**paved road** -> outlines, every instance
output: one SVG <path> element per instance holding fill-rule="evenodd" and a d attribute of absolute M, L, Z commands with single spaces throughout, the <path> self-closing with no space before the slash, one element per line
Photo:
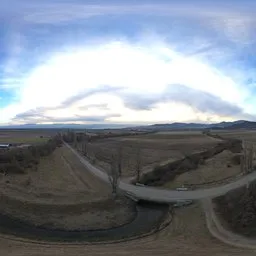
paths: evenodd
<path fill-rule="evenodd" d="M 121 181 L 119 184 L 119 188 L 124 191 L 128 192 L 132 194 L 137 198 L 157 202 L 170 203 L 174 202 L 178 200 L 196 200 L 206 198 L 211 198 L 222 195 L 231 190 L 241 187 L 241 186 L 249 184 L 251 181 L 256 180 L 256 172 L 253 172 L 245 176 L 242 176 L 239 180 L 217 187 L 205 189 L 201 189 L 192 191 L 181 191 L 161 189 L 152 187 L 146 187 L 148 186 L 143 187 L 125 183 Z M 72 147 L 65 143 L 68 148 L 73 152 L 86 167 L 90 171 L 104 181 L 109 182 L 107 174 L 105 172 L 94 166 L 90 163 L 82 156 L 75 150 Z"/>

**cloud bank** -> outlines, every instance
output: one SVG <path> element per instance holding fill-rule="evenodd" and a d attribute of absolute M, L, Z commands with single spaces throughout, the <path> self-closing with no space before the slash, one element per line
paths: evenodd
<path fill-rule="evenodd" d="M 256 19 L 253 12 L 256 7 L 250 0 L 245 4 L 218 1 L 213 5 L 206 1 L 161 2 L 149 1 L 139 4 L 132 1 L 101 3 L 78 1 L 36 1 L 12 1 L 2 3 L 0 34 L 3 35 L 0 40 L 0 120 L 0 124 L 73 122 L 78 123 L 104 122 L 108 123 L 143 123 L 197 120 L 202 122 L 241 119 L 255 120 L 256 108 L 254 101 L 255 93 L 255 62 L 253 55 L 255 47 L 254 31 Z"/>

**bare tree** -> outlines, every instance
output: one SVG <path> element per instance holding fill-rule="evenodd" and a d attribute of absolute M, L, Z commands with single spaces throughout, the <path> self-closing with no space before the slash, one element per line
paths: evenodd
<path fill-rule="evenodd" d="M 77 148 L 78 144 L 77 139 L 77 135 L 74 131 L 74 147 Z"/>
<path fill-rule="evenodd" d="M 111 164 L 110 174 L 108 175 L 109 181 L 112 187 L 112 193 L 115 198 L 117 194 L 117 190 L 119 181 L 119 173 L 118 168 L 115 157 L 116 156 L 112 155 Z"/>
<path fill-rule="evenodd" d="M 243 173 L 247 173 L 252 171 L 253 167 L 254 149 L 254 148 L 253 144 L 248 142 L 249 141 L 242 141 L 242 153 L 243 153 L 241 157 L 241 168 Z"/>
<path fill-rule="evenodd" d="M 245 159 L 244 155 L 241 155 L 240 157 L 240 161 L 241 173 L 245 173 Z"/>
<path fill-rule="evenodd" d="M 136 182 L 138 183 L 140 181 L 141 171 L 141 148 L 138 146 L 136 154 L 136 165 L 135 169 L 136 173 Z"/>
<path fill-rule="evenodd" d="M 87 140 L 86 135 L 83 135 L 82 144 L 82 151 L 85 156 L 87 156 Z"/>
<path fill-rule="evenodd" d="M 249 172 L 251 172 L 253 167 L 253 146 L 252 142 L 249 146 L 249 151 L 248 149 L 249 152 L 248 153 L 249 157 L 248 155 L 249 160 L 247 161 L 249 161 L 248 166 Z"/>
<path fill-rule="evenodd" d="M 122 165 L 123 153 L 123 149 L 121 145 L 118 147 L 118 160 L 117 158 L 118 164 L 118 171 L 120 177 L 122 174 Z"/>

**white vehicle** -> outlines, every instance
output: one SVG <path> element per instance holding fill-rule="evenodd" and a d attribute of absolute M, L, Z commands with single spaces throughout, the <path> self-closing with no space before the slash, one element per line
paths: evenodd
<path fill-rule="evenodd" d="M 176 188 L 177 191 L 187 191 L 188 189 L 189 188 L 183 186 L 181 187 Z"/>
<path fill-rule="evenodd" d="M 136 186 L 143 186 L 144 188 L 145 185 L 140 183 L 136 183 Z"/>

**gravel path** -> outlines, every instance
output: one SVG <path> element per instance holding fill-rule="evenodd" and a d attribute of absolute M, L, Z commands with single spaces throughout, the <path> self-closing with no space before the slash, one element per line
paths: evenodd
<path fill-rule="evenodd" d="M 164 189 L 154 188 L 146 186 L 142 187 L 129 184 L 125 183 L 122 180 L 119 184 L 119 188 L 134 195 L 137 198 L 156 202 L 167 203 L 171 203 L 181 199 L 189 200 L 189 199 L 193 200 L 197 200 L 205 198 L 211 198 L 219 196 L 224 194 L 230 191 L 245 185 L 256 179 L 256 171 L 249 174 L 240 178 L 240 179 L 230 183 L 216 187 L 196 190 L 190 191 L 180 191 Z M 81 163 L 83 163 L 87 170 L 88 170 L 103 181 L 108 182 L 108 177 L 106 173 L 98 168 L 94 166 L 90 163 L 82 156 L 70 146 L 66 144 L 69 149 L 78 157 Z"/>

